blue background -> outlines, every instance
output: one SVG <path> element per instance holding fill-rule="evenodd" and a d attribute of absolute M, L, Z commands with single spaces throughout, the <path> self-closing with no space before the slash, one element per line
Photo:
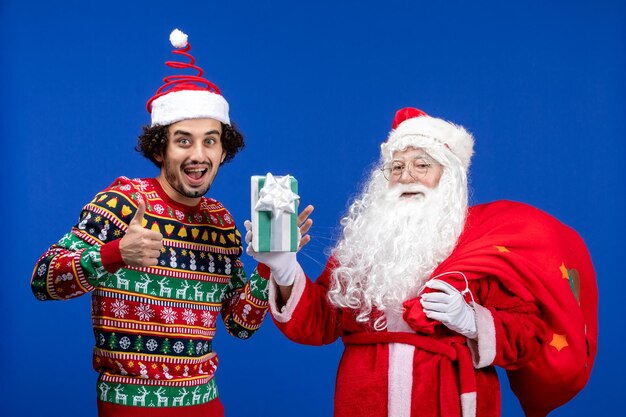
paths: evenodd
<path fill-rule="evenodd" d="M 471 170 L 472 202 L 477 203 L 506 198 L 529 203 L 551 213 L 579 231 L 588 244 L 595 264 L 600 294 L 600 334 L 598 355 L 589 385 L 572 401 L 555 412 L 553 416 L 586 416 L 601 410 L 608 415 L 620 414 L 623 402 L 624 348 L 623 280 L 624 190 L 624 122 L 626 98 L 626 7 L 624 1 L 485 1 L 463 2 L 386 1 L 381 3 L 324 1 L 311 2 L 223 1 L 182 2 L 72 1 L 43 2 L 3 0 L 0 6 L 0 78 L 2 157 L 2 250 L 0 414 L 4 416 L 95 415 L 95 374 L 91 368 L 91 336 L 89 296 L 67 302 L 37 302 L 28 285 L 36 259 L 74 224 L 83 204 L 118 176 L 155 177 L 157 170 L 133 150 L 141 126 L 150 120 L 144 105 L 168 72 L 162 63 L 172 57 L 167 35 L 176 26 L 188 33 L 198 62 L 231 103 L 231 116 L 247 137 L 247 148 L 221 170 L 209 195 L 222 201 L 242 226 L 249 213 L 249 176 L 269 172 L 297 176 L 303 203 L 315 204 L 313 241 L 299 258 L 311 277 L 320 273 L 327 249 L 337 235 L 337 223 L 379 154 L 379 144 L 386 138 L 396 108 L 413 106 L 463 125 L 476 136 L 476 153 Z M 238 341 L 219 329 L 214 346 L 221 358 L 217 379 L 228 416 L 331 416 L 335 371 L 342 349 L 340 342 L 326 347 L 304 347 L 287 341 L 269 319 L 251 341 Z M 522 416 L 519 405 L 503 382 L 503 416 Z M 254 263 L 246 257 L 249 273 Z"/>

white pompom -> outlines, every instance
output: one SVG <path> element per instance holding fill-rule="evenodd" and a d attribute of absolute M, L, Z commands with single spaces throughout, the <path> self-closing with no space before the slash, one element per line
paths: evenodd
<path fill-rule="evenodd" d="M 174 29 L 171 33 L 169 38 L 172 45 L 176 48 L 183 48 L 187 46 L 188 40 L 188 36 L 183 32 L 178 29 Z"/>

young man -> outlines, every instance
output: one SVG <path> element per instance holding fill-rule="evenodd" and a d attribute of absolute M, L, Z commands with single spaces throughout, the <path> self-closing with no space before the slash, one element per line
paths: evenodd
<path fill-rule="evenodd" d="M 503 201 L 468 208 L 467 172 L 473 152 L 473 138 L 465 129 L 412 108 L 398 110 L 389 138 L 381 147 L 381 167 L 374 170 L 362 193 L 342 221 L 343 232 L 322 275 L 314 283 L 306 277 L 293 254 L 258 253 L 249 245 L 247 252 L 271 269 L 270 308 L 277 326 L 293 341 L 314 345 L 331 343 L 341 336 L 345 346 L 336 381 L 335 416 L 391 417 L 428 416 L 500 416 L 499 385 L 494 365 L 508 369 L 511 385 L 529 416 L 543 416 L 572 397 L 586 383 L 595 356 L 597 335 L 597 293 L 593 269 L 585 245 L 575 232 L 543 212 L 523 204 Z M 253 239 L 250 230 L 245 240 Z"/>
<path fill-rule="evenodd" d="M 97 384 L 99 416 L 222 416 L 223 412 L 214 377 L 219 360 L 211 345 L 216 329 L 216 320 L 220 313 L 228 333 L 242 339 L 249 338 L 259 327 L 267 311 L 267 280 L 253 272 L 249 280 L 239 259 L 242 250 L 240 234 L 230 214 L 219 201 L 203 197 L 213 182 L 222 163 L 229 161 L 244 145 L 243 137 L 230 123 L 227 103 L 217 87 L 202 77 L 202 70 L 194 65 L 186 35 L 176 29 L 170 37 L 176 53 L 190 59 L 190 63 L 168 62 L 169 67 L 197 70 L 199 75 L 179 75 L 165 78 L 165 83 L 147 103 L 152 120 L 139 139 L 138 149 L 161 169 L 157 178 L 138 179 L 118 178 L 83 208 L 79 221 L 59 242 L 51 246 L 37 262 L 30 286 L 39 300 L 65 300 L 92 292 L 93 328 L 96 340 L 93 357 L 94 368 L 100 374 Z"/>

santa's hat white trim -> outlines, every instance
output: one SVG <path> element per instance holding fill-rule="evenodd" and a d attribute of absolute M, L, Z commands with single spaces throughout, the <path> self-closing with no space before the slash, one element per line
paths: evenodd
<path fill-rule="evenodd" d="M 154 100 L 151 105 L 152 126 L 161 125 L 168 125 L 182 120 L 202 118 L 211 118 L 226 124 L 230 124 L 228 103 L 223 96 L 206 90 L 181 90 L 168 93 Z"/>
<path fill-rule="evenodd" d="M 439 144 L 448 148 L 460 161 L 466 172 L 469 167 L 473 151 L 474 140 L 471 134 L 461 126 L 436 118 L 429 116 L 420 116 L 408 119 L 399 124 L 396 129 L 390 132 L 387 142 L 381 145 L 381 150 L 385 159 L 395 151 L 404 149 L 409 146 L 419 148 L 426 148 L 435 144 Z"/>

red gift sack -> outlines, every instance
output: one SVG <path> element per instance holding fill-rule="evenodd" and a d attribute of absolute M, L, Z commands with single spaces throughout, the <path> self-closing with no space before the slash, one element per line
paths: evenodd
<path fill-rule="evenodd" d="M 465 228 L 454 251 L 433 273 L 433 277 L 453 271 L 460 271 L 470 280 L 495 275 L 503 285 L 525 300 L 534 300 L 539 304 L 548 333 L 548 342 L 537 356 L 522 368 L 507 371 L 510 385 L 528 417 L 542 417 L 572 398 L 587 384 L 597 350 L 598 312 L 598 296 L 595 275 L 589 253 L 583 241 L 575 231 L 544 212 L 524 204 L 507 201 L 499 201 L 470 208 Z M 420 303 L 406 302 L 407 308 L 415 310 L 404 315 L 419 318 Z"/>

